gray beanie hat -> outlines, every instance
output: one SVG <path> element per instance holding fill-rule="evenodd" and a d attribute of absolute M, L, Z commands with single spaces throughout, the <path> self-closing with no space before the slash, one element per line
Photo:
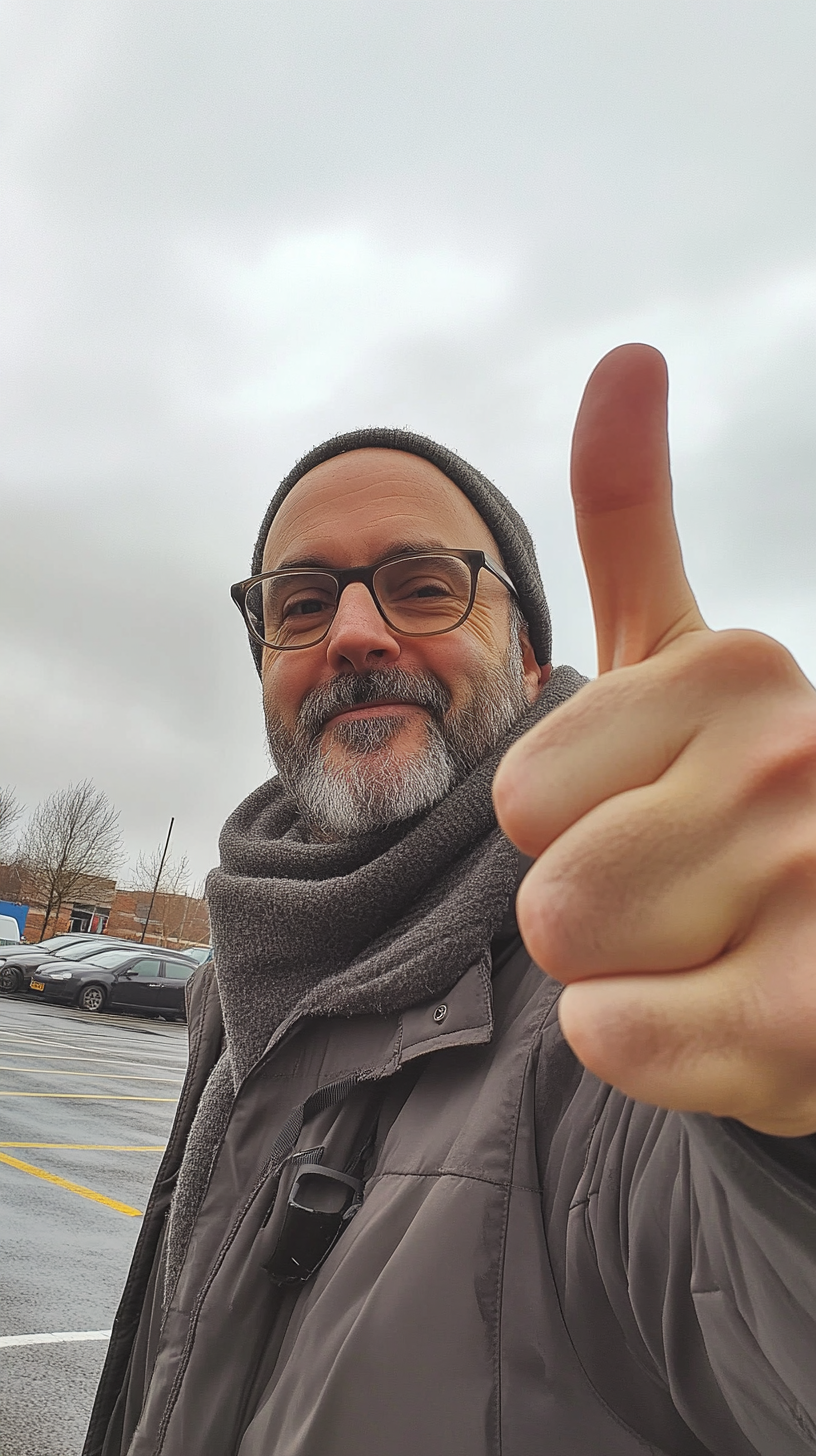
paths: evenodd
<path fill-rule="evenodd" d="M 338 435 L 313 448 L 294 467 L 279 486 L 263 519 L 253 554 L 251 575 L 262 573 L 265 544 L 273 520 L 283 501 L 300 479 L 318 465 L 338 455 L 366 448 L 382 448 L 402 451 L 425 459 L 442 471 L 465 495 L 476 509 L 497 541 L 505 567 L 516 588 L 537 661 L 543 665 L 551 659 L 551 627 L 549 611 L 531 536 L 522 518 L 502 493 L 480 472 L 452 451 L 426 437 L 399 428 L 373 427 Z M 259 672 L 262 653 L 260 645 L 251 639 L 252 650 Z"/>

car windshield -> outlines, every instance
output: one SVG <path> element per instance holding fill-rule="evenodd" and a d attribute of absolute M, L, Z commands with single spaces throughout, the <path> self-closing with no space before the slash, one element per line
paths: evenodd
<path fill-rule="evenodd" d="M 39 950 L 51 951 L 77 944 L 77 938 L 69 934 L 65 934 L 48 938 L 39 942 L 37 946 L 32 948 Z"/>
<path fill-rule="evenodd" d="M 88 958 L 87 963 L 101 968 L 112 969 L 133 958 L 134 952 L 128 949 L 112 950 L 100 952 Z"/>
<path fill-rule="evenodd" d="M 60 959 L 79 960 L 89 957 L 106 953 L 102 947 L 92 941 L 83 941 L 57 950 L 57 954 Z"/>
<path fill-rule="evenodd" d="M 210 946 L 204 947 L 195 946 L 197 947 L 189 947 L 184 950 L 184 955 L 189 957 L 198 964 L 202 964 L 207 960 L 211 958 L 212 950 Z"/>

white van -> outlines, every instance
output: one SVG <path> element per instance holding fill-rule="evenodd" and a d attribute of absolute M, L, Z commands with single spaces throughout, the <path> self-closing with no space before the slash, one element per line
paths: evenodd
<path fill-rule="evenodd" d="M 14 917 L 0 913 L 0 944 L 10 945 L 20 943 L 21 937 L 18 922 Z"/>

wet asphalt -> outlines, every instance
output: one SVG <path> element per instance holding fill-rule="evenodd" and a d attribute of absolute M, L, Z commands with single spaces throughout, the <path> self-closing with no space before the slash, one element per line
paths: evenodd
<path fill-rule="evenodd" d="M 150 1188 L 170 1129 L 187 1059 L 186 1027 L 180 1023 L 114 1014 L 95 1015 L 32 1001 L 31 994 L 0 995 L 0 1456 L 79 1456 L 110 1329 Z M 97 1338 L 14 1344 L 3 1343 L 39 1335 L 90 1335 Z"/>

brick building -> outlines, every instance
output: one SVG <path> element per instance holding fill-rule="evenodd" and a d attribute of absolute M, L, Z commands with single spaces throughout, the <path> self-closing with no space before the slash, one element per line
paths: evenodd
<path fill-rule="evenodd" d="M 164 894 L 160 892 L 156 895 L 144 938 L 146 943 L 182 949 L 187 945 L 209 945 L 210 931 L 206 900 L 181 894 Z M 147 891 L 117 890 L 114 895 L 107 923 L 107 933 L 120 938 L 140 940 L 147 921 L 151 895 Z"/>
<path fill-rule="evenodd" d="M 144 943 L 182 949 L 186 946 L 209 944 L 210 934 L 206 902 L 202 899 L 181 894 L 157 894 L 146 930 L 147 916 L 151 897 L 149 892 L 118 889 L 115 879 L 87 876 L 73 901 L 63 904 L 55 921 L 52 916 L 48 926 L 48 936 L 74 931 L 105 933 L 118 938 L 140 941 L 145 930 Z M 35 943 L 42 936 L 45 906 L 20 866 L 13 864 L 0 864 L 0 899 L 29 907 L 23 936 L 27 943 Z"/>
<path fill-rule="evenodd" d="M 84 878 L 74 898 L 62 905 L 56 918 L 52 914 L 46 933 L 50 936 L 71 931 L 104 933 L 116 890 L 116 880 L 92 875 Z M 27 875 L 24 867 L 14 863 L 0 865 L 0 899 L 28 907 L 24 937 L 31 944 L 42 937 L 46 906 L 39 892 Z"/>

